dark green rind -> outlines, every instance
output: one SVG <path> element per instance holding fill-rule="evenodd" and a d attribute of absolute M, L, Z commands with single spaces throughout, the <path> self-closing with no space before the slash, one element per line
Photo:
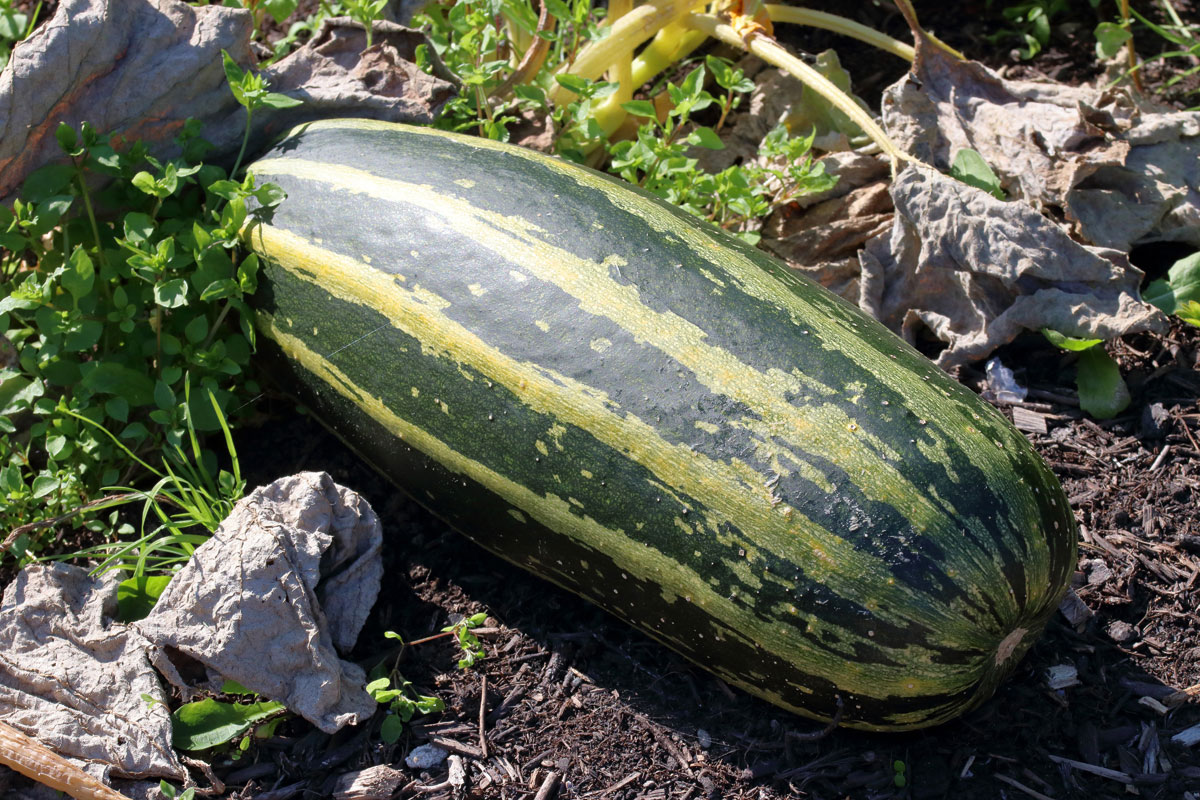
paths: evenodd
<path fill-rule="evenodd" d="M 788 579 L 746 586 L 733 542 L 754 542 L 755 533 L 726 520 L 722 529 L 681 538 L 674 519 L 709 517 L 705 499 L 653 489 L 650 482 L 671 483 L 585 430 L 565 425 L 557 449 L 533 450 L 556 420 L 532 411 L 518 397 L 425 348 L 370 310 L 328 298 L 321 284 L 278 268 L 267 252 L 259 308 L 353 377 L 357 390 L 389 400 L 390 409 L 465 455 L 537 492 L 574 497 L 597 523 L 629 535 L 706 577 L 719 592 L 737 598 L 735 618 L 716 618 L 696 606 L 665 600 L 656 582 L 627 575 L 606 555 L 529 521 L 503 526 L 510 504 L 496 502 L 460 475 L 426 487 L 421 478 L 436 474 L 423 456 L 399 446 L 364 411 L 325 387 L 325 379 L 296 366 L 296 383 L 334 429 L 425 503 L 481 544 L 604 606 L 726 678 L 783 704 L 818 716 L 831 714 L 838 676 L 805 674 L 772 653 L 772 643 L 747 641 L 738 614 L 780 627 L 809 647 L 864 665 L 903 668 L 903 647 L 918 646 L 928 663 L 945 666 L 947 681 L 917 697 L 845 692 L 848 724 L 871 728 L 916 727 L 944 720 L 986 697 L 1016 655 L 992 670 L 988 653 L 1015 627 L 1041 628 L 1074 565 L 1074 526 L 1059 487 L 1039 459 L 1003 419 L 873 322 L 765 258 L 671 211 L 682 231 L 697 231 L 786 280 L 800 301 L 787 314 L 742 289 L 719 262 L 705 262 L 680 238 L 665 237 L 609 197 L 521 154 L 507 154 L 460 138 L 396 130 L 314 130 L 288 140 L 272 156 L 341 164 L 466 200 L 483 210 L 535 219 L 546 242 L 594 261 L 619 255 L 612 280 L 635 287 L 644 306 L 695 323 L 711 342 L 759 371 L 799 369 L 821 396 L 789 396 L 792 405 L 847 403 L 839 393 L 856 380 L 868 386 L 852 418 L 884 448 L 875 456 L 926 492 L 924 500 L 943 510 L 950 493 L 959 511 L 937 530 L 918 532 L 895 506 L 864 496 L 859 475 L 850 475 L 832 459 L 779 439 L 773 443 L 837 488 L 837 501 L 797 473 L 781 477 L 774 489 L 787 503 L 857 549 L 876 554 L 889 565 L 891 578 L 925 598 L 924 620 L 956 610 L 978 634 L 975 647 L 947 647 L 937 626 L 916 621 L 886 624 L 862 604 L 870 598 L 842 597 L 808 576 L 803 554 L 750 546 L 751 567 Z M 737 421 L 759 417 L 743 403 L 711 390 L 654 343 L 632 336 L 617 320 L 580 310 L 579 301 L 546 281 L 515 283 L 508 273 L 522 266 L 436 225 L 408 204 L 331 191 L 318 180 L 270 175 L 290 195 L 269 223 L 346 257 L 369 255 L 375 268 L 398 272 L 448 303 L 445 314 L 519 362 L 533 364 L 604 393 L 613 408 L 652 423 L 665 442 L 692 446 L 700 457 L 727 464 L 741 462 L 770 477 L 770 465 L 754 452 L 763 442 Z M 937 432 L 966 425 L 1003 446 L 1001 463 L 976 464 L 965 450 L 950 449 L 944 462 L 931 457 L 927 446 Z M 853 329 L 861 346 L 885 354 L 896 365 L 894 376 L 865 375 L 854 354 L 827 347 L 817 331 L 829 318 Z M 989 579 L 971 592 L 947 572 L 942 539 L 952 529 L 977 555 L 963 567 Z M 897 387 L 914 377 L 945 394 L 947 416 L 918 418 Z M 810 633 L 778 610 L 789 605 L 858 636 L 841 642 Z M 1002 526 L 1014 491 L 1039 512 L 1026 531 Z M 1049 585 L 1027 597 L 1025 563 L 1042 552 Z M 440 411 L 431 396 L 453 405 L 455 416 Z M 598 221 L 606 227 L 598 236 L 580 235 Z M 876 609 L 877 614 L 903 618 L 905 609 Z M 605 594 L 610 580 L 619 587 L 619 601 Z M 600 338 L 611 343 L 602 354 L 589 345 Z M 535 320 L 560 335 L 550 337 L 533 327 Z M 642 532 L 630 531 L 630 519 L 644 522 Z M 604 478 L 580 478 L 580 468 Z M 421 398 L 408 393 L 419 381 Z"/>

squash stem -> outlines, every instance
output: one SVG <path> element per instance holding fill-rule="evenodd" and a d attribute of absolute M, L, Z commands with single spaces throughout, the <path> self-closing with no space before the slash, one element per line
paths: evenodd
<path fill-rule="evenodd" d="M 621 104 L 631 100 L 633 95 L 632 49 L 620 52 L 606 74 L 608 80 L 617 83 L 617 90 L 604 101 L 595 111 L 595 117 L 607 136 L 611 136 L 623 123 L 627 116 Z M 614 24 L 633 10 L 633 0 L 609 0 L 609 20 Z"/>
<path fill-rule="evenodd" d="M 589 43 L 579 51 L 570 68 L 563 71 L 590 80 L 598 79 L 622 54 L 631 52 L 665 26 L 686 16 L 696 7 L 703 4 L 703 0 L 651 0 L 647 4 L 635 8 L 620 19 L 612 26 L 609 36 Z M 571 102 L 576 94 L 558 84 L 550 90 L 550 100 L 555 106 L 562 107 Z"/>
<path fill-rule="evenodd" d="M 771 37 L 756 34 L 744 39 L 730 25 L 709 14 L 692 14 L 685 19 L 687 25 L 725 43 L 746 51 L 789 73 L 822 96 L 859 126 L 893 162 L 893 169 L 901 162 L 914 161 L 913 157 L 899 149 L 866 111 L 816 70 L 791 54 Z"/>
<path fill-rule="evenodd" d="M 824 29 L 859 40 L 911 62 L 915 59 L 915 47 L 867 26 L 841 16 L 802 7 L 774 4 L 767 4 L 766 9 L 772 22 L 778 22 L 803 25 Z"/>

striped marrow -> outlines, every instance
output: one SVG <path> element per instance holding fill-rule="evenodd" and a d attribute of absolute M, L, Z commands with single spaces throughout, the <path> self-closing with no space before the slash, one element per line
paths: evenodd
<path fill-rule="evenodd" d="M 1075 565 L 1075 522 L 1056 479 L 1019 433 L 998 414 L 873 320 L 768 257 L 638 190 L 595 172 L 503 144 L 431 130 L 360 120 L 329 120 L 297 128 L 250 169 L 258 178 L 282 185 L 288 198 L 244 236 L 264 261 L 256 305 L 265 354 L 323 421 L 414 497 L 483 547 L 604 607 L 724 679 L 793 712 L 828 720 L 841 703 L 844 726 L 876 730 L 916 729 L 948 720 L 986 699 L 1032 643 L 1061 598 Z"/>

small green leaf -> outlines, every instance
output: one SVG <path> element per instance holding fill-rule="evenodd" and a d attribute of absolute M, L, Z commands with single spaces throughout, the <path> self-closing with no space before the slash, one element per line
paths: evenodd
<path fill-rule="evenodd" d="M 581 95 L 585 95 L 592 83 L 586 79 L 579 76 L 568 73 L 554 76 L 556 82 L 564 88 Z"/>
<path fill-rule="evenodd" d="M 259 261 L 256 254 L 250 253 L 243 260 L 238 268 L 238 284 L 241 291 L 247 294 L 253 294 L 257 288 L 257 275 L 259 267 Z"/>
<path fill-rule="evenodd" d="M 202 292 L 200 296 L 201 301 L 210 302 L 239 294 L 239 284 L 231 278 L 226 278 L 214 281 L 207 285 Z"/>
<path fill-rule="evenodd" d="M 706 69 L 702 66 L 697 66 L 687 75 L 679 87 L 684 98 L 690 100 L 698 100 L 701 95 L 706 74 Z"/>
<path fill-rule="evenodd" d="M 186 305 L 188 290 L 186 280 L 179 278 L 163 282 L 154 287 L 155 304 L 168 309 Z"/>
<path fill-rule="evenodd" d="M 701 126 L 694 129 L 688 136 L 688 143 L 709 149 L 716 150 L 724 149 L 724 143 L 716 133 L 710 128 Z"/>
<path fill-rule="evenodd" d="M 657 113 L 653 103 L 646 100 L 635 100 L 622 103 L 621 107 L 629 113 L 636 116 L 645 117 L 653 119 L 657 119 Z"/>
<path fill-rule="evenodd" d="M 172 410 L 176 405 L 176 396 L 168 384 L 164 380 L 160 380 L 155 383 L 154 392 L 154 400 L 155 404 L 159 409 L 166 410 Z"/>
<path fill-rule="evenodd" d="M 20 195 L 25 201 L 32 203 L 39 203 L 53 196 L 57 195 L 70 184 L 75 175 L 75 168 L 69 164 L 54 163 L 40 168 L 31 173 L 22 184 Z"/>
<path fill-rule="evenodd" d="M 1001 200 L 1006 199 L 1006 195 L 996 174 L 977 151 L 969 148 L 961 148 L 956 154 L 950 170 L 951 176 L 969 185 L 987 192 Z"/>
<path fill-rule="evenodd" d="M 56 138 L 62 150 L 69 155 L 77 155 L 78 136 L 74 128 L 65 122 L 60 122 L 55 132 Z"/>
<path fill-rule="evenodd" d="M 226 50 L 222 49 L 222 58 L 224 71 L 226 75 L 227 81 L 234 96 L 238 103 L 244 106 L 247 106 L 247 100 L 242 88 L 242 84 L 245 74 L 243 70 L 239 67 Z"/>
<path fill-rule="evenodd" d="M 145 373 L 110 359 L 88 362 L 80 366 L 82 385 L 94 393 L 116 395 L 127 401 L 129 405 L 135 407 L 147 405 L 152 402 L 154 389 L 152 379 Z"/>
<path fill-rule="evenodd" d="M 33 499 L 40 499 L 58 490 L 61 486 L 61 482 L 55 476 L 43 473 L 34 478 L 31 487 Z"/>
<path fill-rule="evenodd" d="M 380 736 L 383 741 L 388 744 L 392 744 L 398 741 L 403 732 L 404 727 L 404 723 L 396 714 L 391 714 L 384 718 L 380 731 Z"/>
<path fill-rule="evenodd" d="M 95 271 L 92 261 L 85 250 L 81 247 L 76 247 L 69 259 L 61 277 L 62 286 L 74 297 L 78 299 L 86 295 L 91 291 L 94 281 Z"/>
<path fill-rule="evenodd" d="M 1176 314 L 1180 306 L 1191 301 L 1200 301 L 1200 251 L 1176 261 L 1169 270 L 1166 277 L 1152 282 L 1142 294 L 1143 301 L 1154 305 L 1167 314 Z"/>
<path fill-rule="evenodd" d="M 265 9 L 271 16 L 277 24 L 282 24 L 296 9 L 298 5 L 297 0 L 261 0 L 261 7 Z"/>
<path fill-rule="evenodd" d="M 221 684 L 221 692 L 226 694 L 237 695 L 256 695 L 258 694 L 236 681 L 227 679 Z"/>
<path fill-rule="evenodd" d="M 139 422 L 135 422 L 126 426 L 119 434 L 120 438 L 129 440 L 138 443 L 144 440 L 149 435 L 149 431 L 143 423 Z"/>
<path fill-rule="evenodd" d="M 282 703 L 267 701 L 245 704 L 225 703 L 209 698 L 180 706 L 172 715 L 173 744 L 179 749 L 192 751 L 208 749 L 229 742 L 242 735 L 257 723 L 284 710 Z"/>
<path fill-rule="evenodd" d="M 47 452 L 52 458 L 59 459 L 66 453 L 70 444 L 69 440 L 65 436 L 59 435 L 47 438 L 45 446 Z"/>
<path fill-rule="evenodd" d="M 535 103 L 539 106 L 545 106 L 547 102 L 545 91 L 539 87 L 531 85 L 517 85 L 512 89 L 517 98 Z"/>
<path fill-rule="evenodd" d="M 1109 419 L 1127 408 L 1131 401 L 1130 393 L 1120 373 L 1118 365 L 1102 347 L 1094 347 L 1081 352 L 1077 368 L 1077 384 L 1081 409 L 1098 419 Z"/>
<path fill-rule="evenodd" d="M 105 402 L 104 406 L 106 414 L 112 419 L 121 422 L 127 422 L 129 409 L 129 401 L 122 397 L 119 396 L 111 398 Z"/>
<path fill-rule="evenodd" d="M 1103 339 L 1085 339 L 1069 337 L 1057 331 L 1044 327 L 1041 331 L 1047 340 L 1057 347 L 1069 351 L 1078 352 L 1087 350 L 1101 343 Z"/>
<path fill-rule="evenodd" d="M 1194 326 L 1200 327 L 1200 302 L 1196 301 L 1188 301 L 1180 305 L 1176 310 L 1176 315 L 1182 320 Z"/>
<path fill-rule="evenodd" d="M 131 178 L 131 183 L 145 194 L 158 197 L 164 197 L 170 192 L 166 192 L 159 185 L 152 174 L 146 171 L 140 171 Z"/>
<path fill-rule="evenodd" d="M 148 215 L 138 212 L 131 212 L 125 215 L 123 223 L 125 238 L 130 244 L 139 245 L 148 242 L 154 231 L 155 226 L 153 221 Z"/>
<path fill-rule="evenodd" d="M 729 89 L 735 81 L 735 75 L 734 70 L 730 63 L 725 59 L 711 55 L 705 57 L 705 63 L 707 67 L 712 73 L 717 84 L 723 88 Z"/>
<path fill-rule="evenodd" d="M 1096 45 L 1095 49 L 1098 57 L 1103 60 L 1112 59 L 1118 54 L 1122 46 L 1131 39 L 1130 31 L 1118 24 L 1111 22 L 1101 22 L 1095 29 Z"/>
<path fill-rule="evenodd" d="M 261 98 L 261 105 L 271 108 L 280 109 L 295 107 L 303 104 L 303 100 L 293 98 L 283 94 L 274 92 L 268 92 Z"/>
<path fill-rule="evenodd" d="M 150 612 L 170 581 L 171 576 L 149 575 L 142 575 L 120 582 L 117 588 L 118 616 L 119 621 L 128 623 L 145 618 Z"/>
<path fill-rule="evenodd" d="M 205 338 L 208 333 L 209 328 L 207 318 L 203 315 L 198 315 L 184 327 L 184 336 L 191 344 L 198 344 Z"/>

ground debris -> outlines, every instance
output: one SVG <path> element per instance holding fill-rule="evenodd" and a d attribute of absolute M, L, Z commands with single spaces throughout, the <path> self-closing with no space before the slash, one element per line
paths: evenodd
<path fill-rule="evenodd" d="M 158 650 L 157 664 L 177 686 L 182 682 L 178 672 L 164 665 L 173 650 L 203 663 L 214 675 L 233 680 L 268 699 L 279 701 L 327 733 L 371 716 L 376 704 L 364 690 L 365 674 L 359 666 L 338 659 L 337 648 L 347 649 L 355 641 L 378 592 L 382 571 L 379 557 L 382 535 L 378 520 L 367 502 L 323 473 L 302 473 L 257 489 L 239 503 L 210 540 L 206 542 L 172 580 L 149 615 L 134 625 Z"/>
<path fill-rule="evenodd" d="M 1050 328 L 1072 336 L 1111 338 L 1130 332 L 1165 328 L 1166 319 L 1158 310 L 1140 301 L 1137 289 L 1142 273 L 1129 267 L 1123 254 L 1081 246 L 1057 225 L 1024 203 L 999 201 L 986 192 L 925 167 L 909 165 L 895 178 L 890 189 L 897 211 L 890 235 L 870 240 L 862 254 L 863 292 L 858 304 L 912 342 L 923 327 L 949 345 L 935 359 L 945 369 L 984 358 L 1023 332 Z"/>
<path fill-rule="evenodd" d="M 225 49 L 242 68 L 251 64 L 250 40 L 253 26 L 250 10 L 212 5 L 195 7 L 179 0 L 61 0 L 52 19 L 14 47 L 12 57 L 0 77 L 0 204 L 9 205 L 25 177 L 40 166 L 65 159 L 54 134 L 59 124 L 90 123 L 101 135 L 143 140 L 151 154 L 165 159 L 180 155 L 175 139 L 187 118 L 202 122 L 202 135 L 215 146 L 205 161 L 231 163 L 241 144 L 246 114 L 228 88 L 220 54 Z M 422 72 L 412 64 L 416 46 L 425 41 L 421 33 L 390 23 L 377 23 L 374 46 L 364 51 L 365 31 L 347 20 L 329 19 L 309 43 L 265 71 L 271 89 L 305 101 L 302 106 L 286 109 L 260 109 L 254 116 L 250 152 L 294 125 L 322 117 L 352 116 L 428 124 L 454 91 L 451 82 Z"/>
<path fill-rule="evenodd" d="M 0 714 L 7 723 L 58 752 L 88 766 L 100 778 L 107 779 L 110 773 L 131 778 L 159 776 L 182 780 L 187 774 L 171 747 L 168 699 L 147 657 L 148 642 L 136 631 L 115 621 L 118 572 L 99 578 L 66 563 L 27 566 L 6 589 L 0 612 Z M 148 705 L 143 696 L 157 701 Z"/>
<path fill-rule="evenodd" d="M 173 578 L 148 618 L 129 626 L 115 621 L 118 572 L 97 579 L 78 567 L 61 564 L 27 566 L 6 589 L 0 613 L 0 716 L 15 728 L 43 742 L 55 752 L 78 760 L 97 777 L 188 779 L 188 773 L 173 749 L 168 698 L 151 663 L 179 682 L 179 675 L 164 653 L 169 649 L 188 654 L 208 666 L 217 685 L 227 678 L 287 706 L 327 732 L 370 716 L 376 705 L 363 688 L 365 676 L 361 669 L 336 657 L 335 645 L 351 648 L 373 604 L 381 578 L 379 522 L 367 503 L 323 473 L 304 473 L 264 486 L 240 501 L 218 531 Z M 135 785 L 131 791 L 142 796 L 151 790 Z"/>

